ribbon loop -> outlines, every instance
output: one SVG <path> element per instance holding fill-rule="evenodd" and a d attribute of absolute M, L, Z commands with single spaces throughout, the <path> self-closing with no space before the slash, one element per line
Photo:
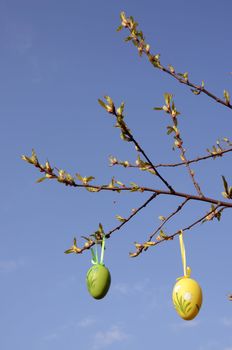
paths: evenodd
<path fill-rule="evenodd" d="M 104 262 L 104 258 L 105 246 L 105 236 L 103 233 L 103 236 L 101 246 L 101 253 L 100 264 L 102 264 L 103 266 Z"/>
<path fill-rule="evenodd" d="M 95 248 L 95 252 L 93 248 L 91 248 L 92 259 L 91 260 L 92 264 L 94 265 L 98 264 L 98 254 L 96 246 Z"/>
<path fill-rule="evenodd" d="M 101 245 L 101 251 L 100 262 L 99 261 L 98 256 L 97 243 L 95 246 L 95 252 L 93 248 L 91 248 L 92 259 L 91 260 L 92 264 L 95 265 L 99 264 L 104 265 L 104 259 L 105 243 L 105 236 L 104 233 L 102 238 Z"/>
<path fill-rule="evenodd" d="M 183 231 L 182 229 L 180 235 L 179 233 L 179 238 L 181 254 L 183 267 L 184 277 L 185 277 L 189 278 L 191 274 L 191 268 L 187 266 L 186 261 L 186 255 L 184 242 L 183 237 Z"/>

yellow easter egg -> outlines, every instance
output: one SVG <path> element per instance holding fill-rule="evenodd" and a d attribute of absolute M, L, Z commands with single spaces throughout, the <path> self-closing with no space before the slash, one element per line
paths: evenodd
<path fill-rule="evenodd" d="M 182 277 L 184 278 L 179 279 L 175 285 L 173 289 L 172 298 L 174 306 L 176 310 L 180 317 L 181 317 L 185 320 L 190 320 L 194 319 L 197 315 L 201 307 L 202 301 L 202 291 L 200 285 L 196 281 L 192 279 L 187 277 Z"/>

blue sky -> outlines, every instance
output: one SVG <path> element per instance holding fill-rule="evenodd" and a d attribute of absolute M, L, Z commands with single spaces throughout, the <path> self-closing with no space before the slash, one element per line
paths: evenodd
<path fill-rule="evenodd" d="M 136 156 L 132 146 L 120 140 L 118 130 L 113 127 L 113 121 L 97 103 L 97 99 L 107 94 L 118 104 L 125 100 L 127 123 L 155 163 L 177 161 L 179 156 L 171 150 L 172 140 L 166 134 L 167 116 L 152 110 L 154 106 L 163 105 L 163 92 L 173 92 L 177 107 L 182 113 L 180 127 L 190 158 L 205 153 L 205 149 L 212 146 L 218 138 L 231 135 L 231 111 L 204 96 L 194 96 L 188 89 L 151 67 L 145 58 L 139 58 L 135 48 L 123 41 L 125 33 L 115 33 L 119 22 L 119 13 L 123 10 L 137 20 L 154 52 L 159 52 L 164 63 L 174 65 L 178 71 L 188 71 L 191 80 L 198 83 L 204 80 L 208 89 L 222 97 L 224 88 L 231 91 L 232 76 L 231 25 L 232 4 L 229 0 L 215 1 L 169 1 L 161 2 L 147 1 L 66 1 L 0 0 L 0 70 L 1 162 L 2 166 L 0 188 L 1 197 L 0 272 L 1 283 L 0 294 L 0 348 L 6 350 L 22 349 L 27 350 L 79 349 L 102 350 L 154 348 L 167 349 L 184 349 L 187 342 L 189 350 L 232 350 L 232 327 L 231 304 L 227 299 L 228 292 L 232 292 L 231 275 L 231 227 L 230 210 L 225 211 L 222 221 L 205 224 L 186 234 L 185 239 L 188 263 L 192 269 L 192 276 L 202 285 L 204 300 L 200 314 L 194 321 L 184 322 L 176 314 L 171 301 L 171 294 L 176 278 L 183 275 L 178 240 L 151 249 L 136 259 L 129 259 L 128 254 L 133 248 L 133 241 L 144 241 L 159 223 L 158 216 L 170 213 L 175 207 L 177 200 L 163 197 L 153 202 L 121 231 L 116 233 L 107 243 L 105 262 L 111 271 L 112 285 L 107 297 L 101 301 L 95 301 L 88 294 L 85 284 L 85 275 L 91 264 L 90 252 L 77 256 L 66 256 L 62 252 L 70 246 L 74 235 L 78 237 L 92 233 L 101 221 L 107 231 L 118 224 L 115 215 L 128 216 L 132 208 L 138 207 L 148 197 L 144 194 L 116 194 L 104 193 L 94 194 L 66 187 L 51 181 L 35 184 L 39 174 L 20 159 L 21 154 L 29 154 L 34 147 L 42 163 L 48 158 L 51 163 L 74 174 L 95 175 L 97 183 L 108 183 L 113 176 L 125 183 L 131 181 L 163 188 L 157 179 L 135 170 L 109 167 L 108 157 L 113 154 L 120 159 L 134 161 Z M 195 166 L 196 176 L 207 195 L 221 199 L 221 174 L 232 183 L 230 153 L 224 158 Z M 166 229 L 173 232 L 208 210 L 208 206 L 194 203 L 188 206 Z M 193 193 L 194 189 L 184 169 L 180 168 L 161 172 L 177 189 Z"/>

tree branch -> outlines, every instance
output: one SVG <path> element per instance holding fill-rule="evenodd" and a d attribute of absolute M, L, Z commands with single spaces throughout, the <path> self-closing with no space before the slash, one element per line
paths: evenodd
<path fill-rule="evenodd" d="M 140 211 L 144 208 L 154 199 L 159 195 L 155 193 L 146 201 L 146 202 L 137 209 L 133 211 L 134 212 L 119 225 L 113 229 L 108 232 L 105 236 L 108 238 L 112 235 L 111 234 L 118 230 L 120 230 L 123 225 L 124 225 L 129 221 Z"/>
<path fill-rule="evenodd" d="M 220 157 L 223 156 L 224 153 L 228 153 L 232 151 L 232 148 L 229 148 L 229 149 L 218 151 L 217 154 L 212 154 L 195 158 L 191 160 L 187 160 L 186 162 L 187 164 L 196 163 L 200 161 L 205 160 L 212 158 L 215 159 L 216 157 Z M 116 165 L 120 165 L 124 167 L 133 168 L 139 168 L 139 165 L 135 165 L 131 164 L 127 161 L 119 161 L 114 157 L 113 156 L 111 160 L 110 158 L 110 165 L 112 166 Z M 176 167 L 185 165 L 185 163 L 181 162 L 177 162 L 179 163 L 164 163 L 154 164 L 155 169 L 156 168 L 163 167 Z M 147 169 L 149 170 L 150 169 L 149 165 L 147 165 Z"/>
<path fill-rule="evenodd" d="M 142 252 L 147 250 L 149 247 L 158 245 L 158 244 L 168 241 L 173 240 L 175 236 L 179 235 L 181 233 L 191 229 L 192 228 L 198 224 L 204 222 L 202 221 L 208 217 L 206 216 L 212 215 L 210 214 L 216 213 L 218 208 L 221 207 L 220 212 L 227 208 L 225 207 L 220 204 L 219 203 L 216 207 L 211 210 L 211 211 L 195 221 L 193 223 L 186 227 L 177 231 L 171 235 L 163 235 L 163 238 L 159 237 L 155 242 L 153 242 L 150 240 L 142 244 L 135 244 L 137 250 L 133 253 L 130 253 L 131 258 L 132 257 L 136 257 L 142 253 Z M 154 237 L 154 234 L 158 232 L 157 230 L 150 236 Z"/>
<path fill-rule="evenodd" d="M 112 110 L 108 110 L 108 112 L 112 114 L 116 117 L 118 124 L 122 131 L 122 134 L 125 134 L 129 139 L 126 141 L 131 141 L 135 146 L 137 151 L 139 151 L 144 157 L 150 166 L 154 173 L 165 185 L 170 191 L 170 192 L 174 193 L 175 191 L 172 187 L 162 176 L 157 170 L 154 165 L 138 142 L 137 142 L 125 123 L 122 119 L 123 119 L 123 117 L 122 113 L 115 109 L 114 104 L 112 104 Z"/>
<path fill-rule="evenodd" d="M 173 212 L 166 218 L 165 219 L 159 227 L 149 236 L 148 241 L 149 242 L 151 241 L 154 236 L 158 233 L 167 222 L 179 212 L 190 199 L 188 198 L 184 200 L 177 208 L 174 212 Z"/>
<path fill-rule="evenodd" d="M 143 203 L 139 208 L 132 212 L 132 213 L 128 218 L 124 219 L 123 218 L 123 222 L 117 226 L 106 233 L 105 234 L 105 238 L 110 238 L 110 237 L 114 232 L 118 231 L 126 224 L 136 215 L 149 204 L 152 200 L 156 198 L 157 194 L 154 194 L 148 198 L 148 200 Z M 90 238 L 90 237 L 87 238 L 85 237 L 87 240 L 83 247 L 77 247 L 76 242 L 76 238 L 74 238 L 75 245 L 70 248 L 70 249 L 65 252 L 67 253 L 73 253 L 80 254 L 94 246 L 96 243 L 97 245 L 97 240 L 95 241 L 91 239 Z M 73 248 L 74 246 L 74 250 Z"/>
<path fill-rule="evenodd" d="M 194 186 L 199 196 L 203 197 L 203 194 L 198 183 L 197 182 L 195 178 L 195 174 L 193 170 L 191 168 L 186 157 L 186 150 L 183 146 L 183 140 L 181 136 L 179 127 L 178 126 L 178 117 L 181 113 L 176 110 L 175 104 L 173 100 L 173 95 L 171 94 L 165 93 L 167 94 L 164 94 L 165 101 L 165 105 L 161 108 L 159 107 L 154 109 L 159 110 L 164 110 L 170 117 L 173 124 L 172 126 L 167 126 L 168 132 L 166 133 L 170 134 L 174 133 L 174 147 L 177 147 L 180 151 L 180 157 L 182 161 L 185 165 L 187 169 Z"/>
<path fill-rule="evenodd" d="M 133 186 L 127 187 L 122 184 L 119 186 L 112 186 L 112 182 L 108 185 L 92 185 L 88 184 L 88 178 L 95 179 L 92 177 L 86 178 L 82 178 L 82 184 L 76 183 L 73 177 L 68 173 L 63 170 L 57 169 L 58 174 L 55 173 L 55 168 L 51 168 L 51 165 L 47 161 L 45 167 L 40 163 L 34 151 L 33 152 L 32 157 L 24 156 L 23 154 L 22 159 L 25 161 L 39 169 L 40 172 L 45 173 L 45 177 L 44 177 L 36 182 L 41 182 L 46 179 L 51 180 L 53 179 L 67 186 L 79 188 L 84 188 L 89 191 L 92 192 L 108 191 L 117 192 L 125 191 L 132 192 L 149 192 L 153 193 L 157 195 L 166 195 L 180 197 L 184 198 L 213 204 L 227 207 L 228 208 L 232 208 L 232 203 L 223 201 L 205 196 L 201 197 L 196 195 L 180 192 L 177 191 L 173 192 L 161 189 L 156 189 L 147 187 L 139 186 L 133 183 Z"/>
<path fill-rule="evenodd" d="M 208 96 L 213 99 L 217 102 L 231 109 L 232 109 L 232 104 L 228 101 L 224 101 L 200 85 L 197 85 L 193 83 L 188 80 L 181 78 L 174 72 L 172 72 L 167 68 L 163 66 L 162 66 L 161 70 L 170 75 L 182 84 L 184 84 L 188 86 L 193 88 L 199 92 L 199 94 L 202 93 L 206 94 Z"/>
<path fill-rule="evenodd" d="M 174 68 L 169 64 L 168 68 L 162 65 L 160 61 L 160 54 L 155 55 L 151 54 L 150 49 L 150 45 L 145 42 L 145 39 L 142 31 L 137 30 L 138 23 L 133 20 L 132 16 L 127 18 L 124 12 L 121 12 L 121 24 L 117 30 L 119 31 L 124 28 L 128 28 L 130 35 L 124 41 L 132 41 L 137 48 L 140 56 L 144 53 L 148 59 L 155 68 L 159 69 L 168 74 L 178 81 L 180 83 L 188 86 L 194 89 L 190 89 L 194 94 L 198 95 L 201 93 L 203 93 L 211 98 L 217 102 L 231 109 L 232 109 L 232 105 L 230 102 L 229 94 L 225 89 L 224 92 L 225 101 L 215 95 L 209 91 L 204 87 L 204 82 L 200 85 L 195 84 L 189 81 L 188 72 L 182 73 L 176 73 Z"/>

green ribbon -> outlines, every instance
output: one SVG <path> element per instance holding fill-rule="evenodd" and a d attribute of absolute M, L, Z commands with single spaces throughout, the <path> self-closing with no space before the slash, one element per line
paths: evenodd
<path fill-rule="evenodd" d="M 92 264 L 95 265 L 99 264 L 104 265 L 104 260 L 105 244 L 105 236 L 104 234 L 101 242 L 101 250 L 100 263 L 99 260 L 98 256 L 97 243 L 95 246 L 95 252 L 93 248 L 91 248 L 92 259 L 91 260 Z"/>

